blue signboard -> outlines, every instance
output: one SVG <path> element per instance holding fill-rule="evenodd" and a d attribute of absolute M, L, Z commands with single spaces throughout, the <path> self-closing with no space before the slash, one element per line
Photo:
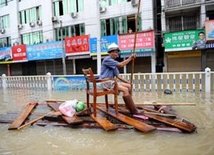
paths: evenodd
<path fill-rule="evenodd" d="M 90 53 L 97 53 L 97 38 L 90 38 Z"/>
<path fill-rule="evenodd" d="M 105 36 L 101 37 L 101 46 L 100 44 L 101 48 L 101 52 L 107 52 L 107 50 L 108 46 L 112 43 L 114 43 L 118 44 L 118 39 L 117 35 L 113 35 L 111 36 Z"/>
<path fill-rule="evenodd" d="M 62 58 L 63 52 L 62 46 L 62 42 L 61 41 L 58 41 L 54 42 L 50 42 L 41 44 L 31 45 L 27 46 L 27 56 L 28 60 L 38 60 L 53 59 Z"/>
<path fill-rule="evenodd" d="M 112 43 L 114 43 L 118 44 L 118 37 L 117 35 L 114 35 L 110 36 L 105 36 L 101 37 L 100 43 L 101 53 L 102 54 L 107 54 L 107 50 L 108 46 Z M 95 41 L 95 38 L 90 38 L 90 53 L 92 56 L 97 55 L 97 38 Z"/>

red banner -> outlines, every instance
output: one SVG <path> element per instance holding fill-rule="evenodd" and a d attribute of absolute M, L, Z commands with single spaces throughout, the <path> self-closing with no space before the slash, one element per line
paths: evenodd
<path fill-rule="evenodd" d="M 79 36 L 67 38 L 65 38 L 65 45 L 66 55 L 77 55 L 88 54 L 90 53 L 89 48 L 89 36 L 87 35 L 83 35 L 85 36 Z"/>
<path fill-rule="evenodd" d="M 24 44 L 20 45 L 14 46 L 12 48 L 12 53 L 13 61 L 20 61 L 27 60 L 26 47 L 26 45 Z"/>
<path fill-rule="evenodd" d="M 141 49 L 154 48 L 154 32 L 153 30 L 151 31 L 143 32 L 139 32 L 137 33 L 136 44 L 136 49 Z M 134 47 L 134 42 L 135 34 L 133 33 L 131 34 L 129 34 L 119 35 L 119 44 L 120 50 L 132 50 Z"/>

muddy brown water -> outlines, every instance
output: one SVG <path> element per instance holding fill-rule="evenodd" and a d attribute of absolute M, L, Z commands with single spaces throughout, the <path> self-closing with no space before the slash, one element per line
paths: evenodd
<path fill-rule="evenodd" d="M 20 131 L 8 130 L 9 124 L 0 124 L 0 155 L 86 155 L 151 155 L 214 155 L 214 95 L 210 93 L 196 92 L 176 92 L 171 95 L 167 95 L 162 92 L 142 92 L 138 93 L 133 93 L 134 102 L 141 103 L 146 101 L 151 102 L 188 102 L 195 103 L 195 106 L 173 106 L 173 108 L 179 116 L 185 118 L 197 126 L 197 133 L 187 134 L 173 132 L 157 131 L 145 134 L 134 130 L 119 130 L 112 132 L 106 132 L 101 129 L 76 129 L 64 127 L 56 127 L 50 126 L 42 127 L 34 125 L 34 126 L 27 127 Z M 85 95 L 84 91 L 74 91 L 50 92 L 39 90 L 0 90 L 0 114 L 16 111 L 21 111 L 27 103 L 34 101 L 41 103 L 46 99 L 64 99 L 62 100 L 77 99 L 80 101 L 85 101 Z M 118 101 L 122 102 L 121 94 Z M 99 100 L 102 101 L 101 97 Z"/>

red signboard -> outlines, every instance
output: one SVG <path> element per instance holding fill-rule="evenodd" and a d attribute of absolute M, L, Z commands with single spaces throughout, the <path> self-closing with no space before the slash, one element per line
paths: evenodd
<path fill-rule="evenodd" d="M 20 45 L 14 46 L 12 48 L 12 53 L 13 61 L 21 61 L 25 60 L 26 62 L 27 58 L 26 49 L 26 45 L 24 44 Z"/>
<path fill-rule="evenodd" d="M 154 31 L 152 30 L 153 31 L 139 32 L 137 33 L 136 44 L 136 49 L 141 49 L 154 48 Z M 133 33 L 131 34 L 129 34 L 119 35 L 119 44 L 120 50 L 132 50 L 134 47 L 134 42 L 135 34 Z"/>
<path fill-rule="evenodd" d="M 78 36 L 67 38 L 65 38 L 65 45 L 66 55 L 77 55 L 88 54 L 90 53 L 89 48 L 89 36 L 87 35 L 83 35 L 85 36 Z"/>
<path fill-rule="evenodd" d="M 205 21 L 205 27 L 206 35 L 206 39 L 207 41 L 212 40 L 214 40 L 214 20 L 207 20 L 209 21 Z"/>

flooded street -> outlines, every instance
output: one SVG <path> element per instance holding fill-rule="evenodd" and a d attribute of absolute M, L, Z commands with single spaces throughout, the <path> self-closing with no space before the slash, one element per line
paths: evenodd
<path fill-rule="evenodd" d="M 49 126 L 43 127 L 34 125 L 27 127 L 20 131 L 12 130 L 8 130 L 9 124 L 0 124 L 0 155 L 86 155 L 117 155 L 182 155 L 214 155 L 214 134 L 213 130 L 214 126 L 214 94 L 208 93 L 176 92 L 170 95 L 167 95 L 162 92 L 134 92 L 133 96 L 135 103 L 141 103 L 146 101 L 151 102 L 188 102 L 195 103 L 195 106 L 174 106 L 173 108 L 177 114 L 193 123 L 197 126 L 197 132 L 190 134 L 160 131 L 155 131 L 151 133 L 144 133 L 133 130 L 118 130 L 111 132 L 107 132 L 101 129 L 75 129 L 67 127 L 59 127 Z M 85 101 L 85 91 L 57 91 L 49 92 L 41 90 L 20 90 L 0 90 L 0 114 L 4 114 L 8 112 L 20 112 L 28 103 L 33 101 L 41 103 L 47 99 L 61 99 L 65 100 L 76 99 L 80 101 Z M 120 94 L 119 98 L 119 102 L 122 102 L 122 98 Z"/>

